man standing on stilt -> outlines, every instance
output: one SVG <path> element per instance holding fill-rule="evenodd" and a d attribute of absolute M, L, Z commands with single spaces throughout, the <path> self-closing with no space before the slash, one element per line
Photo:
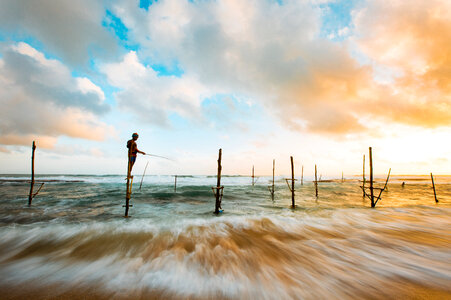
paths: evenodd
<path fill-rule="evenodd" d="M 128 154 L 129 161 L 128 176 L 130 176 L 134 163 L 136 162 L 137 154 L 140 153 L 144 155 L 146 154 L 145 152 L 138 150 L 138 149 L 136 141 L 137 140 L 139 136 L 137 133 L 133 133 L 132 135 L 132 139 L 127 142 Z"/>

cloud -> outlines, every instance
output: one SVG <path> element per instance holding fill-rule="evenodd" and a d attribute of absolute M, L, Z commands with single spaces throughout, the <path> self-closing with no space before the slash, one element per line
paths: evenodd
<path fill-rule="evenodd" d="M 359 11 L 355 12 L 354 19 L 356 30 L 354 40 L 361 51 L 371 59 L 374 64 L 387 70 L 386 75 L 391 82 L 390 90 L 380 91 L 377 101 L 370 101 L 367 108 L 376 114 L 392 121 L 418 126 L 429 127 L 447 126 L 451 125 L 451 75 L 450 67 L 451 63 L 451 45 L 449 41 L 451 37 L 451 3 L 445 0 L 423 1 L 369 1 L 366 7 Z"/>
<path fill-rule="evenodd" d="M 97 94 L 98 98 L 102 100 L 102 101 L 105 100 L 105 96 L 103 92 L 100 87 L 96 86 L 92 81 L 85 77 L 81 78 L 76 78 L 77 85 L 80 91 L 85 95 L 91 93 Z"/>
<path fill-rule="evenodd" d="M 281 122 L 292 128 L 325 134 L 341 134 L 365 131 L 371 124 L 365 121 L 372 118 L 385 122 L 427 127 L 446 126 L 451 123 L 450 88 L 448 79 L 450 23 L 448 14 L 450 10 L 445 1 L 434 1 L 434 5 L 418 1 L 408 3 L 401 1 L 388 2 L 382 1 L 366 2 L 354 12 L 354 24 L 340 30 L 340 34 L 347 37 L 342 41 L 334 42 L 321 37 L 321 7 L 314 2 L 298 1 L 284 1 L 283 5 L 270 1 L 203 1 L 192 3 L 188 1 L 165 0 L 153 3 L 147 11 L 128 1 L 118 1 L 110 9 L 118 15 L 129 30 L 129 37 L 141 44 L 137 55 L 143 59 L 170 64 L 176 60 L 184 71 L 182 78 L 190 78 L 193 91 L 197 86 L 214 94 L 239 94 L 250 98 L 266 107 L 267 111 L 277 116 Z M 376 70 L 388 70 L 401 75 L 382 82 L 375 77 Z M 151 100 L 129 93 L 129 99 L 134 96 L 133 107 L 149 107 Z M 369 57 L 370 64 L 362 64 L 361 56 Z M 152 106 L 155 114 L 161 115 L 161 111 Z M 153 91 L 167 87 L 155 85 Z M 191 91 L 193 95 L 203 93 Z M 428 117 L 422 112 L 431 113 Z"/>
<path fill-rule="evenodd" d="M 113 35 L 101 25 L 106 12 L 102 5 L 102 1 L 95 1 L 83 0 L 77 1 L 63 0 L 59 1 L 43 0 L 30 1 L 0 0 L 0 30 L 15 37 L 27 37 L 31 36 L 43 44 L 48 51 L 61 58 L 67 63 L 74 65 L 87 63 L 91 55 L 99 54 L 103 57 L 110 57 L 118 52 L 118 48 Z"/>
<path fill-rule="evenodd" d="M 137 114 L 141 121 L 162 126 L 170 126 L 168 118 L 169 113 L 176 113 L 181 116 L 193 120 L 201 118 L 200 111 L 200 107 L 201 99 L 208 94 L 208 90 L 197 80 L 188 76 L 181 78 L 174 76 L 169 76 L 159 77 L 153 69 L 142 64 L 134 51 L 131 51 L 124 56 L 121 62 L 102 65 L 100 68 L 107 78 L 110 84 L 121 89 L 115 95 L 121 109 Z"/>
<path fill-rule="evenodd" d="M 88 85 L 89 80 L 85 78 L 73 78 L 69 69 L 58 60 L 45 58 L 43 54 L 25 43 L 21 42 L 11 47 L 5 47 L 5 51 L 3 51 L 2 76 L 4 82 L 10 82 L 14 84 L 4 91 L 13 94 L 22 91 L 30 95 L 37 100 L 44 102 L 51 102 L 56 105 L 64 107 L 79 107 L 86 110 L 98 113 L 103 113 L 108 111 L 109 107 L 103 103 L 103 92 L 91 82 Z"/>
<path fill-rule="evenodd" d="M 39 139 L 44 147 L 50 148 L 55 145 L 57 137 L 61 135 L 92 140 L 102 140 L 114 129 L 97 120 L 99 115 L 109 110 L 109 106 L 103 103 L 103 91 L 87 78 L 75 78 L 71 76 L 69 69 L 57 60 L 48 59 L 40 52 L 25 43 L 19 43 L 14 45 L 4 46 L 3 56 L 0 60 L 0 104 L 2 108 L 0 112 L 0 145 L 27 145 L 34 139 Z"/>
<path fill-rule="evenodd" d="M 168 1 L 155 2 L 147 11 L 131 6 L 127 1 L 118 4 L 113 8 L 130 30 L 130 36 L 141 44 L 140 56 L 159 61 L 178 61 L 185 72 L 183 78 L 189 77 L 200 83 L 202 88 L 207 87 L 214 94 L 240 94 L 259 102 L 272 113 L 278 115 L 282 122 L 294 128 L 305 128 L 319 132 L 345 132 L 358 130 L 363 127 L 359 122 L 355 113 L 348 108 L 355 102 L 371 80 L 371 73 L 369 69 L 360 66 L 349 54 L 346 48 L 324 39 L 319 38 L 321 12 L 319 8 L 306 2 L 289 1 L 283 5 L 267 1 L 232 1 L 191 3 L 183 1 Z"/>
<path fill-rule="evenodd" d="M 25 135 L 8 134 L 0 136 L 0 144 L 4 145 L 25 146 L 30 146 L 32 143 L 32 141 L 36 141 L 36 145 L 40 148 L 49 149 L 53 149 L 57 141 L 57 138 L 49 136 L 45 136 L 39 135 L 40 136 L 30 135 Z"/>

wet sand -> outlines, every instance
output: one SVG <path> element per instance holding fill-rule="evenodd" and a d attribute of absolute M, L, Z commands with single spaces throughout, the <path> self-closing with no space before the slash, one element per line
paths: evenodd
<path fill-rule="evenodd" d="M 2 299 L 7 300 L 26 300 L 30 299 L 39 300 L 52 300 L 75 299 L 95 300 L 112 299 L 122 300 L 137 299 L 150 299 L 148 300 L 159 299 L 177 300 L 188 299 L 193 300 L 216 299 L 220 300 L 232 299 L 220 294 L 212 295 L 205 297 L 198 297 L 179 295 L 165 291 L 159 290 L 145 290 L 130 292 L 109 292 L 99 288 L 80 285 L 71 287 L 64 287 L 60 285 L 53 285 L 38 287 L 36 283 L 31 283 L 20 286 L 0 286 L 0 294 Z M 440 300 L 451 299 L 451 291 L 435 288 L 412 282 L 397 280 L 393 280 L 382 294 L 378 288 L 378 292 L 372 292 L 370 287 L 367 293 L 347 291 L 348 296 L 342 297 L 337 297 L 337 299 L 366 299 L 377 300 L 390 299 L 423 300 Z M 305 299 L 323 299 L 322 297 L 302 298 Z"/>

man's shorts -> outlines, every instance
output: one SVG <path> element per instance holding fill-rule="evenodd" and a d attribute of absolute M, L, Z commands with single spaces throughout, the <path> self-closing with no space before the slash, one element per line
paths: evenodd
<path fill-rule="evenodd" d="M 131 156 L 130 159 L 130 161 L 133 165 L 135 163 L 137 156 Z"/>

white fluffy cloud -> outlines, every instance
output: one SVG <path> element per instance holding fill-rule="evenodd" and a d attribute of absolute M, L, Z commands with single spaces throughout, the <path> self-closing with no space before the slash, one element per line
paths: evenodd
<path fill-rule="evenodd" d="M 143 65 L 139 60 L 135 52 L 132 51 L 123 57 L 122 62 L 107 64 L 101 67 L 101 71 L 106 75 L 110 84 L 122 89 L 115 94 L 121 108 L 138 114 L 142 121 L 155 124 L 162 126 L 169 126 L 168 118 L 168 114 L 175 113 L 189 119 L 196 119 L 201 117 L 200 110 L 201 100 L 208 94 L 208 90 L 194 78 L 187 76 L 180 78 L 173 76 L 158 77 L 157 73 L 151 68 Z"/>
<path fill-rule="evenodd" d="M 348 109 L 368 88 L 367 82 L 371 80 L 369 69 L 360 67 L 350 56 L 344 46 L 319 38 L 321 10 L 308 2 L 288 1 L 282 5 L 268 1 L 227 1 L 190 3 L 186 1 L 167 0 L 155 3 L 150 7 L 148 12 L 133 6 L 127 1 L 116 5 L 113 9 L 130 29 L 131 35 L 143 46 L 140 55 L 158 61 L 178 61 L 184 70 L 186 75 L 195 78 L 214 93 L 242 94 L 261 103 L 290 126 L 308 128 L 315 131 L 330 132 L 344 132 L 361 128 L 353 111 Z"/>
<path fill-rule="evenodd" d="M 113 129 L 97 120 L 97 115 L 107 111 L 109 107 L 103 103 L 104 96 L 102 90 L 87 78 L 74 78 L 67 67 L 57 60 L 47 58 L 40 52 L 25 43 L 20 43 L 3 47 L 2 56 L 0 60 L 0 104 L 2 108 L 0 112 L 0 144 L 7 145 L 28 145 L 33 138 L 39 138 L 42 147 L 52 147 L 55 143 L 58 136 L 63 135 L 72 137 L 96 140 L 101 140 Z"/>
<path fill-rule="evenodd" d="M 438 82 L 420 91 L 411 84 L 403 84 L 403 80 L 413 82 L 405 72 L 396 85 L 384 84 L 374 79 L 374 66 L 387 63 L 396 68 L 405 68 L 399 61 L 375 59 L 375 64 L 363 65 L 350 53 L 349 41 L 335 42 L 321 37 L 321 10 L 315 1 L 285 1 L 281 6 L 275 1 L 237 1 L 201 1 L 192 3 L 188 1 L 164 0 L 156 2 L 146 11 L 130 1 L 118 1 L 111 8 L 130 30 L 130 37 L 137 41 L 141 46 L 138 56 L 158 62 L 171 63 L 176 60 L 185 72 L 184 77 L 194 80 L 202 90 L 206 87 L 213 93 L 229 93 L 245 95 L 259 102 L 289 126 L 324 133 L 343 133 L 360 131 L 369 126 L 368 119 L 422 126 L 445 126 L 451 123 L 449 92 L 439 93 L 441 100 L 432 100 L 435 85 L 447 86 L 448 81 L 443 79 L 444 69 L 438 69 L 434 80 Z M 403 33 L 402 28 L 423 28 L 423 36 L 446 34 L 440 39 L 426 39 L 431 42 L 426 49 L 443 49 L 448 39 L 449 18 L 443 11 L 450 11 L 446 6 L 441 9 L 429 9 L 424 1 L 394 2 L 374 1 L 366 3 L 367 7 L 355 12 L 355 30 L 346 29 L 346 34 L 358 46 L 357 51 L 372 58 L 382 55 L 386 57 L 411 57 L 417 71 L 432 62 L 428 55 L 411 55 L 413 49 L 421 48 L 421 38 L 412 31 L 415 38 L 413 44 Z M 140 111 L 142 105 L 149 105 L 147 98 L 133 104 Z M 434 8 L 444 6 L 446 1 L 435 0 Z M 415 77 L 417 86 L 427 77 Z M 407 18 L 401 14 L 405 12 L 413 12 Z M 415 26 L 416 19 L 425 26 Z M 424 115 L 424 111 L 429 112 L 431 116 Z M 442 60 L 441 65 L 445 66 L 447 62 Z M 439 20 L 427 24 L 428 20 Z"/>
<path fill-rule="evenodd" d="M 101 25 L 106 12 L 102 1 L 96 0 L 79 0 L 75 1 L 65 0 L 54 1 L 50 0 L 35 0 L 31 1 L 19 0 L 0 0 L 0 30 L 15 37 L 27 37 L 31 36 L 43 44 L 48 51 L 62 58 L 64 62 L 73 65 L 87 63 L 91 55 L 101 55 L 105 57 L 110 57 L 118 52 L 118 48 L 113 35 Z"/>

